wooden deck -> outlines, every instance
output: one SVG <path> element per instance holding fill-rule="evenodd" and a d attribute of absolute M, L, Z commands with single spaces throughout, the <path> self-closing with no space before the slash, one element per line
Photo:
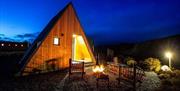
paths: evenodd
<path fill-rule="evenodd" d="M 110 80 L 110 85 L 108 89 L 107 84 L 101 83 L 100 84 L 99 88 L 96 87 L 96 79 L 92 74 L 91 68 L 85 70 L 86 74 L 84 77 L 84 80 L 81 79 L 81 73 L 79 77 L 78 74 L 76 74 L 71 78 L 74 78 L 69 80 L 68 75 L 66 71 L 64 72 L 61 71 L 48 73 L 46 74 L 41 74 L 32 76 L 20 77 L 14 79 L 10 79 L 6 80 L 5 79 L 0 81 L 0 91 L 131 91 L 133 90 L 131 86 L 133 86 L 127 82 L 124 81 L 123 83 L 121 80 L 121 84 L 118 87 L 118 83 L 116 79 L 116 76 L 111 73 L 109 73 L 105 71 L 109 76 Z M 160 86 L 160 80 L 155 72 L 145 72 L 146 74 L 145 81 L 144 79 L 140 87 L 137 88 L 137 91 L 156 91 Z"/>
<path fill-rule="evenodd" d="M 105 73 L 109 75 L 110 80 L 109 84 L 109 88 L 108 85 L 108 84 L 102 81 L 99 82 L 99 87 L 97 88 L 96 82 L 97 84 L 96 78 L 97 77 L 93 76 L 93 72 L 92 72 L 90 67 L 88 68 L 86 68 L 85 73 L 86 71 L 86 76 L 85 74 L 84 79 L 81 79 L 81 75 L 79 74 L 72 75 L 75 77 L 71 77 L 73 78 L 69 80 L 68 77 L 68 76 L 64 79 L 63 86 L 63 91 L 128 91 L 132 90 L 132 89 L 131 85 L 127 85 L 130 83 L 122 82 L 121 83 L 119 86 L 117 80 L 116 81 L 116 76 L 110 73 L 106 72 Z"/>

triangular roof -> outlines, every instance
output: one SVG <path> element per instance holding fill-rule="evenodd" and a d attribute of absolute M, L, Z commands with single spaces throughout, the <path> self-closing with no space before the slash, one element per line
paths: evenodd
<path fill-rule="evenodd" d="M 68 7 L 70 5 L 74 8 L 73 4 L 71 3 L 73 2 L 71 2 L 67 4 L 57 15 L 53 17 L 47 25 L 42 31 L 32 44 L 25 54 L 22 59 L 19 63 L 19 70 L 20 70 L 19 72 L 21 73 L 21 70 L 22 72 L 28 62 L 31 60 L 29 59 L 33 56 L 33 52 L 34 54 L 40 46 L 42 42 L 47 36 L 53 27 L 56 22 L 57 22 L 60 17 L 61 19 L 61 17 L 63 13 Z M 77 15 L 77 14 L 75 11 L 76 17 Z M 77 16 L 78 22 L 79 20 L 79 19 Z M 91 50 L 92 52 L 92 49 Z"/>

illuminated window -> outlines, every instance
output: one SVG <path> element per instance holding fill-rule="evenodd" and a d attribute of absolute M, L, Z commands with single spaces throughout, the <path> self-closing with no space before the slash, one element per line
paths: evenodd
<path fill-rule="evenodd" d="M 1 46 L 4 46 L 4 44 L 1 44 Z"/>
<path fill-rule="evenodd" d="M 23 44 L 21 44 L 21 47 L 23 47 Z"/>
<path fill-rule="evenodd" d="M 8 46 L 11 46 L 9 43 Z"/>
<path fill-rule="evenodd" d="M 14 45 L 17 46 L 17 44 Z"/>
<path fill-rule="evenodd" d="M 54 37 L 54 43 L 53 41 L 54 45 L 59 45 L 59 38 L 58 37 Z"/>

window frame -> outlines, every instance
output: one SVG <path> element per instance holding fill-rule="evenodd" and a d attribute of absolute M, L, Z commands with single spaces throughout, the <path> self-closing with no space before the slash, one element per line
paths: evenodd
<path fill-rule="evenodd" d="M 60 45 L 60 38 L 59 37 L 53 37 L 53 45 L 59 46 Z M 58 42 L 56 43 L 56 42 Z M 57 41 L 56 41 L 57 40 Z"/>

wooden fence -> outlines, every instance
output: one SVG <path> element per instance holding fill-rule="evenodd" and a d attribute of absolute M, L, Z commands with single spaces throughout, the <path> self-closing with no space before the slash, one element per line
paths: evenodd
<path fill-rule="evenodd" d="M 141 84 L 144 78 L 145 74 L 143 70 L 144 69 L 142 69 L 135 65 L 131 67 L 126 65 L 120 64 L 108 63 L 108 71 L 112 73 L 113 73 L 113 74 L 118 76 L 116 80 L 118 81 L 118 83 L 119 85 L 121 81 L 125 81 L 131 83 L 133 87 L 133 90 L 135 91 L 137 86 L 136 87 L 136 83 L 140 83 Z"/>

